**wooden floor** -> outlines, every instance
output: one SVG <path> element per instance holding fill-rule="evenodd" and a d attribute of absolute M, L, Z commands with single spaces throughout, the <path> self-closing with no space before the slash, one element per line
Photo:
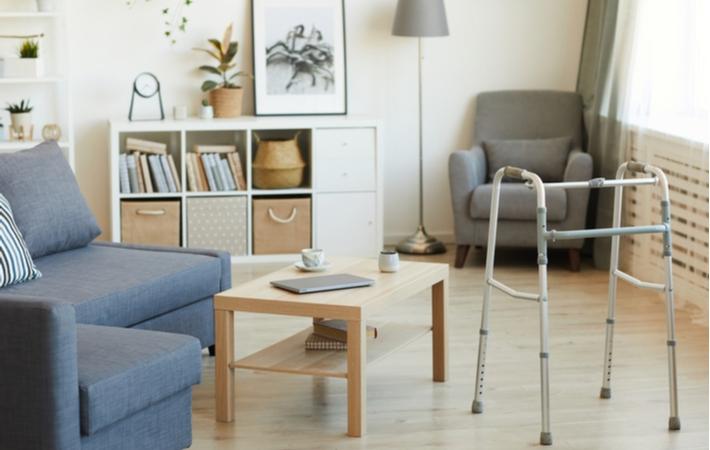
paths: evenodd
<path fill-rule="evenodd" d="M 192 449 L 522 449 L 538 446 L 540 415 L 537 305 L 494 295 L 491 313 L 484 414 L 472 415 L 469 410 L 473 396 L 483 274 L 483 257 L 474 253 L 464 269 L 452 269 L 450 284 L 450 382 L 431 383 L 431 338 L 422 338 L 368 369 L 368 435 L 361 439 L 346 437 L 346 384 L 343 380 L 237 370 L 236 378 L 236 420 L 229 424 L 214 422 L 214 359 L 205 355 L 202 384 L 194 389 Z M 611 400 L 599 400 L 606 308 L 607 274 L 585 265 L 580 273 L 568 272 L 563 259 L 552 257 L 549 274 L 551 339 L 550 344 L 551 391 L 553 449 L 708 449 L 708 329 L 691 323 L 689 315 L 679 310 L 677 317 L 680 416 L 683 431 L 667 432 L 668 401 L 664 306 L 656 294 L 637 290 L 620 282 Z M 243 356 L 299 331 L 309 323 L 309 319 L 243 314 L 237 316 L 236 356 Z M 535 254 L 501 254 L 496 277 L 521 290 L 536 289 Z M 419 324 L 429 318 L 429 292 L 395 306 L 385 314 Z M 235 265 L 234 284 L 273 271 L 285 264 Z M 446 255 L 422 258 L 431 261 L 454 261 L 451 248 Z"/>

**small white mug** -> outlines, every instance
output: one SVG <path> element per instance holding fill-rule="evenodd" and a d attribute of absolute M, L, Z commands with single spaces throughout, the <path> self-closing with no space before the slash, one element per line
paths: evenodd
<path fill-rule="evenodd" d="M 382 272 L 390 273 L 399 271 L 400 266 L 399 259 L 399 254 L 395 251 L 381 251 L 378 260 L 379 270 Z"/>
<path fill-rule="evenodd" d="M 183 120 L 187 119 L 188 115 L 188 109 L 186 105 L 177 105 L 179 106 L 174 106 L 173 111 L 174 119 L 177 120 Z"/>
<path fill-rule="evenodd" d="M 301 252 L 302 261 L 304 265 L 309 268 L 316 268 L 322 266 L 325 262 L 325 254 L 323 250 L 319 249 L 303 249 Z"/>

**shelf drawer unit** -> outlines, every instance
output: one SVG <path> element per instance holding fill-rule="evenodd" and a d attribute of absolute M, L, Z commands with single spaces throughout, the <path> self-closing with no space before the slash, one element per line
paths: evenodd
<path fill-rule="evenodd" d="M 180 200 L 160 201 L 137 201 L 123 200 L 121 204 L 121 243 L 175 246 L 180 246 Z"/>
<path fill-rule="evenodd" d="M 242 256 L 247 254 L 247 199 L 243 197 L 208 197 L 200 198 L 187 198 L 186 212 L 187 216 L 187 246 L 193 248 L 199 248 L 218 249 L 227 251 L 234 256 Z"/>
<path fill-rule="evenodd" d="M 345 129 L 333 129 L 316 130 L 315 139 L 315 146 L 316 169 L 315 179 L 319 190 L 331 192 L 343 192 L 376 191 L 376 137 L 375 130 L 371 128 Z"/>
<path fill-rule="evenodd" d="M 288 254 L 299 253 L 302 249 L 311 247 L 311 198 L 261 198 L 254 199 L 253 214 L 254 254 Z"/>
<path fill-rule="evenodd" d="M 327 254 L 375 257 L 383 245 L 383 132 L 378 119 L 353 116 L 291 116 L 287 117 L 243 117 L 234 119 L 138 121 L 113 120 L 109 126 L 111 202 L 111 237 L 114 242 L 133 242 L 214 249 L 228 251 L 236 262 L 296 261 L 301 249 L 316 246 L 324 249 Z M 179 181 L 176 192 L 149 192 L 147 187 L 122 193 L 120 189 L 119 162 L 121 153 L 128 153 L 128 137 L 161 143 L 174 161 L 173 177 Z M 282 139 L 297 135 L 306 167 L 304 182 L 296 189 L 258 189 L 253 186 L 253 163 L 258 150 L 257 136 L 262 139 Z M 193 164 L 188 167 L 188 154 L 198 146 L 214 146 L 214 152 L 226 146 L 236 147 L 243 173 L 242 188 L 220 191 L 194 190 L 196 172 Z M 235 175 L 235 163 L 227 168 Z"/>

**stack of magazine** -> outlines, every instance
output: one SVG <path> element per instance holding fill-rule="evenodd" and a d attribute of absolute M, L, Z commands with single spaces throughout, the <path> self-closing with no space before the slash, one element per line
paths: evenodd
<path fill-rule="evenodd" d="M 121 193 L 169 193 L 181 191 L 180 177 L 172 154 L 168 154 L 167 145 L 163 143 L 133 138 L 126 138 L 126 152 L 119 155 L 119 180 Z"/>
<path fill-rule="evenodd" d="M 196 192 L 223 191 L 246 190 L 247 187 L 243 170 L 237 147 L 233 145 L 194 145 L 194 151 L 186 155 L 186 162 L 187 182 L 189 191 Z"/>

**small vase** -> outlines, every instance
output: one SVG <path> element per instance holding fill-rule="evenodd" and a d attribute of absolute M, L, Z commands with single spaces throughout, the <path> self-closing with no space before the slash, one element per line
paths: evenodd
<path fill-rule="evenodd" d="M 10 115 L 11 119 L 10 135 L 12 140 L 29 141 L 33 139 L 33 131 L 32 116 L 30 112 L 24 113 L 14 113 Z"/>
<path fill-rule="evenodd" d="M 209 92 L 209 102 L 214 108 L 215 117 L 220 118 L 232 118 L 240 116 L 242 112 L 242 106 L 243 90 L 240 86 L 236 88 L 223 88 L 215 89 Z"/>
<path fill-rule="evenodd" d="M 200 114 L 200 118 L 205 120 L 212 119 L 214 116 L 214 112 L 213 107 L 208 105 L 209 106 L 202 106 L 201 109 Z"/>

